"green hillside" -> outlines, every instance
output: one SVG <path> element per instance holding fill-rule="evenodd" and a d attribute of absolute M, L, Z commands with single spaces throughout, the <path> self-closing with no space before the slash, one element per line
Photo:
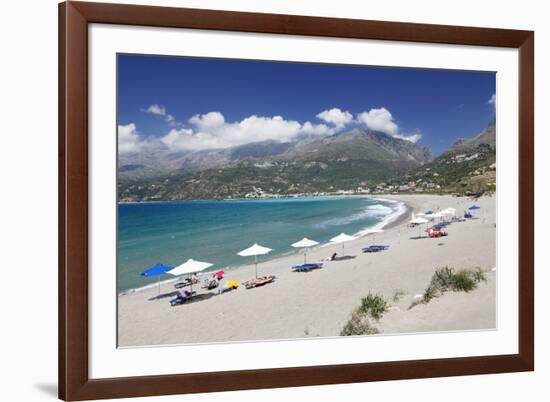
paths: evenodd
<path fill-rule="evenodd" d="M 482 133 L 474 137 L 459 140 L 447 151 L 432 161 L 406 175 L 397 177 L 386 182 L 383 188 L 393 187 L 389 191 L 393 191 L 394 187 L 402 191 L 415 191 L 419 190 L 474 195 L 480 195 L 487 192 L 494 192 L 496 185 L 496 141 L 495 124 L 491 123 Z"/>

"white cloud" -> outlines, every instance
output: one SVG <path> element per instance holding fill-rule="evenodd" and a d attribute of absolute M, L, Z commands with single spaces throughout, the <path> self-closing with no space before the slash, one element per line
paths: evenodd
<path fill-rule="evenodd" d="M 418 132 L 410 135 L 401 133 L 399 127 L 395 121 L 390 111 L 383 107 L 377 109 L 374 108 L 367 112 L 362 112 L 357 115 L 357 122 L 363 124 L 368 128 L 375 131 L 379 131 L 387 134 L 393 137 L 409 141 L 415 143 L 422 138 L 422 134 Z"/>
<path fill-rule="evenodd" d="M 334 134 L 337 130 L 334 128 L 330 128 L 324 124 L 313 124 L 308 121 L 302 125 L 301 132 L 303 134 L 315 136 L 324 136 Z"/>
<path fill-rule="evenodd" d="M 335 108 L 322 111 L 315 116 L 327 123 L 316 124 L 309 121 L 302 123 L 295 120 L 287 120 L 280 116 L 263 116 L 251 115 L 239 121 L 228 122 L 221 112 L 215 111 L 192 116 L 184 127 L 182 123 L 175 122 L 174 127 L 160 139 L 163 144 L 173 150 L 191 150 L 222 149 L 254 142 L 270 140 L 280 142 L 288 142 L 309 137 L 326 136 L 342 131 L 349 124 L 362 124 L 370 129 L 383 132 L 395 137 L 416 143 L 423 135 L 419 132 L 408 134 L 402 133 L 388 110 L 382 107 L 358 114 L 356 121 L 350 112 Z M 119 131 L 124 128 L 127 139 L 124 146 L 126 151 L 139 149 L 145 142 L 140 142 L 134 125 L 119 126 Z M 170 116 L 164 107 L 156 104 L 148 107 L 144 112 L 162 116 Z"/>
<path fill-rule="evenodd" d="M 162 116 L 166 115 L 166 111 L 165 107 L 161 106 L 157 104 L 152 104 L 154 105 L 150 105 L 147 109 L 143 109 L 144 112 Z"/>
<path fill-rule="evenodd" d="M 176 148 L 181 145 L 179 143 L 184 143 L 186 139 L 192 139 L 193 131 L 186 129 L 172 129 L 169 133 L 160 139 L 162 143 L 166 145 L 171 148 Z"/>
<path fill-rule="evenodd" d="M 409 134 L 411 135 L 403 134 L 397 134 L 393 135 L 393 137 L 398 138 L 409 141 L 413 143 L 415 143 L 421 139 L 422 138 L 422 134 L 420 133 L 416 133 L 414 134 Z"/>
<path fill-rule="evenodd" d="M 165 136 L 160 139 L 164 144 L 175 150 L 195 150 L 227 148 L 254 142 L 269 140 L 281 142 L 289 142 L 301 135 L 315 136 L 331 134 L 335 131 L 324 124 L 301 123 L 293 120 L 285 120 L 282 116 L 265 117 L 253 115 L 236 122 L 226 122 L 222 112 L 210 112 L 202 115 L 196 115 L 190 118 L 189 123 L 194 127 L 187 129 L 173 129 Z"/>
<path fill-rule="evenodd" d="M 496 94 L 493 94 L 489 100 L 488 99 L 487 103 L 490 104 L 496 105 Z"/>
<path fill-rule="evenodd" d="M 134 123 L 131 123 L 127 125 L 118 125 L 118 150 L 119 154 L 126 154 L 139 152 L 143 147 L 145 143 L 139 136 L 136 127 Z"/>
<path fill-rule="evenodd" d="M 363 112 L 357 115 L 357 121 L 364 124 L 368 128 L 372 130 L 383 132 L 392 136 L 398 134 L 399 130 L 398 125 L 394 121 L 392 115 L 386 108 L 382 107 L 383 108 L 373 109 L 367 112 Z"/>
<path fill-rule="evenodd" d="M 165 121 L 170 124 L 174 124 L 175 122 L 175 117 L 168 113 L 165 107 L 157 104 L 152 104 L 146 109 L 140 109 L 144 112 L 147 113 L 164 117 Z"/>
<path fill-rule="evenodd" d="M 342 128 L 353 120 L 353 117 L 351 113 L 347 111 L 343 111 L 338 108 L 331 108 L 333 109 L 323 111 L 319 113 L 316 117 L 326 122 L 334 125 L 338 129 Z"/>
<path fill-rule="evenodd" d="M 189 119 L 189 122 L 194 125 L 200 130 L 207 130 L 216 129 L 222 127 L 225 123 L 225 119 L 222 113 L 218 112 L 210 112 L 203 115 L 195 115 Z"/>

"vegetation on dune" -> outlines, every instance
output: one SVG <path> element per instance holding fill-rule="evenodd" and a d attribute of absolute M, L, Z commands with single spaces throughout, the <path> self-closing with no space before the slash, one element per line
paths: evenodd
<path fill-rule="evenodd" d="M 385 299 L 381 295 L 377 294 L 373 294 L 369 293 L 366 297 L 361 299 L 361 303 L 358 309 L 359 313 L 371 315 L 370 316 L 378 321 L 387 310 L 388 310 L 389 306 Z"/>
<path fill-rule="evenodd" d="M 409 308 L 410 309 L 419 304 L 427 304 L 433 299 L 440 296 L 449 291 L 460 292 L 469 292 L 475 289 L 480 282 L 487 282 L 486 274 L 478 267 L 474 269 L 467 269 L 455 270 L 454 268 L 444 267 L 435 272 L 432 277 L 429 285 L 425 290 L 421 298 L 413 302 Z"/>
<path fill-rule="evenodd" d="M 357 310 L 352 313 L 351 317 L 340 332 L 340 335 L 345 336 L 350 336 L 369 335 L 378 334 L 379 330 L 373 326 L 368 316 L 360 313 Z"/>
<path fill-rule="evenodd" d="M 379 333 L 379 329 L 374 326 L 372 321 L 379 321 L 385 312 L 387 312 L 390 306 L 388 302 L 379 294 L 373 294 L 369 292 L 367 296 L 361 299 L 360 305 L 352 313 L 350 318 L 341 331 L 341 336 L 370 335 Z"/>

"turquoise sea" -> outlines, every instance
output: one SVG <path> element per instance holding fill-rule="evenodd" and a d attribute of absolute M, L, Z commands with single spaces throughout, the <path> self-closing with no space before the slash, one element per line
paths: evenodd
<path fill-rule="evenodd" d="M 342 232 L 353 235 L 379 229 L 405 211 L 404 204 L 393 201 L 370 198 L 348 197 L 313 197 L 307 198 L 265 199 L 260 200 L 190 201 L 118 204 L 117 287 L 119 292 L 148 285 L 158 279 L 141 277 L 140 272 L 158 262 L 170 265 L 179 265 L 189 258 L 214 263 L 213 269 L 228 268 L 248 263 L 250 259 L 240 257 L 235 253 L 255 243 L 274 249 L 269 255 L 260 257 L 265 260 L 296 251 L 291 244 L 305 237 L 324 243 Z M 163 279 L 171 279 L 168 275 Z"/>

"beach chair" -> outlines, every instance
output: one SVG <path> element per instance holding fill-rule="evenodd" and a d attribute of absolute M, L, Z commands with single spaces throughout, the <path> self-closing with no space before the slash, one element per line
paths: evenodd
<path fill-rule="evenodd" d="M 473 217 L 474 216 L 470 213 L 468 212 L 464 214 L 464 218 L 467 219 L 472 219 Z"/>
<path fill-rule="evenodd" d="M 176 289 L 180 289 L 184 287 L 190 286 L 191 284 L 195 284 L 199 282 L 197 279 L 193 280 L 189 278 L 185 278 L 182 282 L 177 282 L 179 283 L 174 284 L 174 286 Z"/>
<path fill-rule="evenodd" d="M 184 304 L 186 302 L 191 298 L 197 295 L 195 291 L 192 292 L 185 290 L 183 294 L 182 293 L 178 291 L 177 293 L 177 297 L 171 300 L 170 301 L 170 305 L 173 306 Z"/>
<path fill-rule="evenodd" d="M 275 275 L 268 275 L 244 282 L 243 283 L 246 289 L 249 289 L 265 285 L 272 282 L 276 279 Z"/>
<path fill-rule="evenodd" d="M 315 269 L 322 268 L 323 264 L 321 263 L 306 263 L 308 264 L 304 264 L 296 266 L 291 267 L 292 270 L 296 272 L 307 272 Z"/>
<path fill-rule="evenodd" d="M 366 253 L 378 252 L 383 251 L 388 249 L 390 247 L 387 245 L 372 245 L 362 249 L 363 252 Z"/>
<path fill-rule="evenodd" d="M 230 291 L 235 290 L 239 287 L 239 282 L 237 281 L 227 281 L 225 285 L 221 288 L 221 293 L 225 293 Z"/>
<path fill-rule="evenodd" d="M 256 287 L 260 286 L 264 286 L 266 284 L 273 282 L 274 278 L 273 276 L 269 275 L 267 276 L 261 277 L 256 280 Z"/>
<path fill-rule="evenodd" d="M 428 228 L 426 231 L 429 237 L 432 238 L 436 238 L 446 236 L 448 235 L 447 232 L 438 230 L 434 230 L 433 228 Z"/>

